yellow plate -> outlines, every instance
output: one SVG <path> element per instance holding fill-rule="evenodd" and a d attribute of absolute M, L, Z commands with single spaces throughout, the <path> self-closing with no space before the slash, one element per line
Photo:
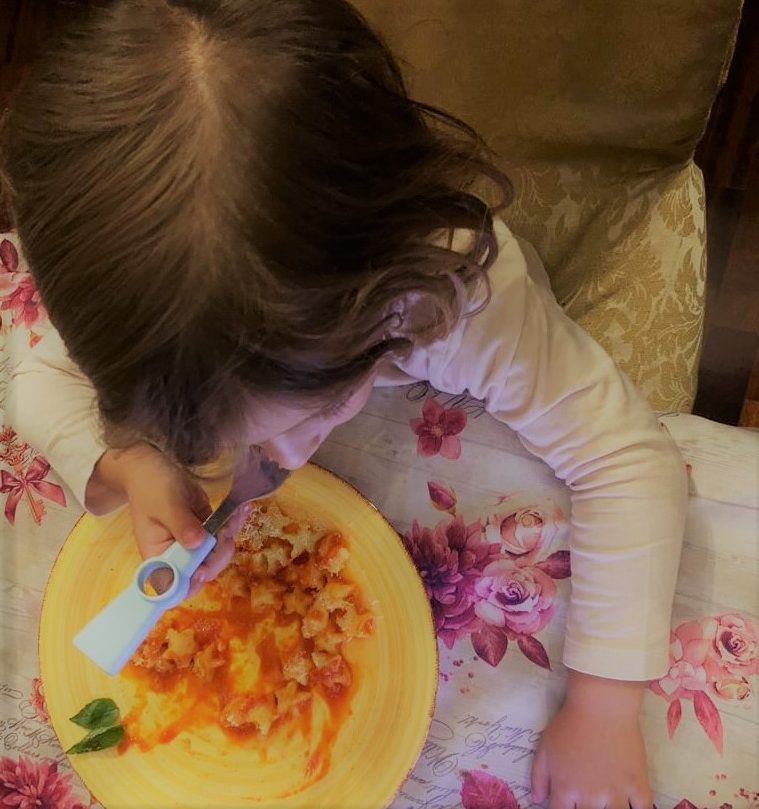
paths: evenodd
<path fill-rule="evenodd" d="M 122 753 L 111 750 L 71 756 L 71 763 L 88 788 L 107 809 L 147 808 L 154 809 L 234 809 L 245 807 L 371 809 L 388 805 L 417 759 L 429 728 L 438 679 L 437 652 L 430 609 L 421 582 L 396 533 L 381 514 L 349 485 L 313 464 L 293 474 L 274 499 L 290 514 L 312 517 L 349 538 L 351 552 L 350 575 L 360 584 L 377 617 L 374 637 L 361 643 L 361 651 L 352 663 L 358 682 L 348 715 L 333 746 L 330 769 L 322 779 L 305 787 L 303 760 L 287 753 L 263 761 L 248 749 L 226 742 L 222 734 L 213 739 L 185 731 L 169 742 L 142 753 L 133 746 Z M 80 740 L 85 732 L 68 719 L 96 697 L 112 697 L 126 715 L 136 697 L 134 681 L 106 675 L 73 646 L 72 637 L 131 580 L 139 561 L 126 510 L 106 519 L 82 518 L 68 538 L 52 570 L 43 602 L 39 638 L 42 682 L 52 723 L 64 750 Z"/>

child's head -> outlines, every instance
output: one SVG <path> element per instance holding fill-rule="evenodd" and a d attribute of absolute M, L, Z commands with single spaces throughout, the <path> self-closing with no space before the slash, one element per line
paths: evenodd
<path fill-rule="evenodd" d="M 508 195 L 508 181 L 493 167 L 476 135 L 457 120 L 408 99 L 396 63 L 362 18 L 345 0 L 110 0 L 82 20 L 35 66 L 4 127 L 3 167 L 20 236 L 45 303 L 72 356 L 95 385 L 102 414 L 114 440 L 152 437 L 185 462 L 203 461 L 250 416 L 251 403 L 284 400 L 316 408 L 359 387 L 382 357 L 407 351 L 412 343 L 444 336 L 458 319 L 496 252 L 489 207 L 468 191 L 476 178 L 489 175 Z M 431 243 L 430 234 L 454 227 L 470 228 L 477 235 L 467 256 Z"/>

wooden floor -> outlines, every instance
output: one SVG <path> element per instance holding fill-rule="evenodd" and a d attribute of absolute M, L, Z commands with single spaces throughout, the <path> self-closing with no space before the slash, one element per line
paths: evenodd
<path fill-rule="evenodd" d="M 703 168 L 707 190 L 708 270 L 705 338 L 699 376 L 699 390 L 693 412 L 720 422 L 759 427 L 759 0 L 747 0 L 728 79 L 714 106 L 708 127 L 696 153 L 696 162 Z M 48 31 L 72 13 L 85 0 L 0 0 L 0 108 Z"/>

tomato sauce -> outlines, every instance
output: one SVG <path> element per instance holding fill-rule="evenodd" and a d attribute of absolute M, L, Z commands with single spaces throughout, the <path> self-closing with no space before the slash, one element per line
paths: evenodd
<path fill-rule="evenodd" d="M 304 786 L 320 779 L 329 771 L 333 747 L 345 721 L 349 716 L 359 677 L 342 652 L 347 641 L 371 635 L 373 625 L 371 616 L 361 622 L 362 634 L 341 633 L 346 609 L 362 618 L 369 615 L 357 585 L 341 572 L 321 576 L 325 581 L 352 585 L 344 602 L 330 603 L 329 617 L 322 634 L 304 638 L 303 625 L 305 611 L 319 604 L 319 590 L 314 587 L 314 555 L 299 551 L 297 559 L 269 576 L 251 573 L 237 557 L 217 581 L 208 583 L 199 595 L 165 614 L 121 674 L 135 685 L 136 698 L 124 720 L 126 732 L 118 751 L 136 747 L 143 752 L 173 741 L 181 734 L 201 734 L 210 728 L 222 732 L 226 744 L 256 750 L 262 762 L 293 745 L 305 750 Z M 334 532 L 325 537 L 333 551 L 336 541 Z"/>

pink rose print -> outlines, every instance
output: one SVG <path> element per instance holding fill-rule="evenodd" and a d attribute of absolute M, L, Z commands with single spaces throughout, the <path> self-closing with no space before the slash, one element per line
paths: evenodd
<path fill-rule="evenodd" d="M 419 571 L 432 605 L 438 635 L 449 649 L 467 634 L 478 657 L 495 668 L 503 658 L 511 641 L 515 641 L 523 654 L 532 662 L 544 668 L 550 668 L 549 657 L 543 645 L 533 635 L 543 629 L 554 615 L 555 580 L 571 576 L 569 550 L 557 550 L 545 557 L 545 552 L 557 539 L 566 520 L 561 510 L 551 501 L 541 503 L 512 495 L 500 499 L 498 510 L 489 516 L 484 527 L 480 521 L 467 525 L 457 513 L 456 493 L 442 481 L 427 481 L 431 504 L 440 511 L 446 511 L 454 518 L 440 523 L 433 529 L 421 526 L 415 521 L 404 540 Z"/>
<path fill-rule="evenodd" d="M 759 673 L 759 656 L 757 656 L 757 633 L 752 624 L 736 614 L 727 614 L 718 617 L 714 641 L 714 650 L 719 661 L 726 670 L 737 675 L 750 675 Z"/>
<path fill-rule="evenodd" d="M 46 313 L 42 305 L 39 293 L 35 286 L 31 275 L 25 273 L 14 290 L 5 296 L 0 304 L 0 309 L 13 311 L 12 325 L 16 326 L 22 323 L 28 328 L 34 326 Z"/>
<path fill-rule="evenodd" d="M 743 700 L 751 696 L 752 692 L 751 686 L 747 679 L 742 677 L 729 676 L 714 681 L 714 688 L 718 696 L 724 699 Z"/>
<path fill-rule="evenodd" d="M 35 454 L 29 445 L 19 440 L 13 428 L 5 427 L 0 432 L 0 461 L 11 467 L 12 471 L 0 470 L 0 493 L 8 495 L 5 503 L 4 514 L 9 523 L 14 524 L 19 503 L 25 501 L 36 524 L 40 525 L 45 512 L 44 498 L 62 506 L 66 506 L 66 497 L 62 487 L 45 479 L 50 471 L 50 463 L 41 456 Z"/>
<path fill-rule="evenodd" d="M 532 510 L 522 510 L 503 517 L 490 518 L 486 530 L 489 540 L 497 531 L 503 543 L 504 550 L 509 553 L 520 555 L 532 552 L 538 548 L 542 542 L 542 530 L 544 526 L 544 521 L 540 513 Z"/>
<path fill-rule="evenodd" d="M 40 677 L 35 677 L 32 681 L 32 692 L 30 696 L 30 701 L 35 710 L 37 718 L 43 722 L 49 722 L 50 718 L 48 713 L 41 681 Z"/>
<path fill-rule="evenodd" d="M 679 725 L 682 713 L 681 698 L 693 701 L 695 715 L 717 750 L 722 751 L 722 726 L 719 714 L 712 700 L 706 692 L 709 684 L 709 677 L 706 667 L 712 646 L 708 639 L 704 637 L 704 630 L 710 622 L 691 621 L 682 624 L 672 633 L 670 647 L 670 667 L 667 675 L 650 686 L 653 691 L 670 702 L 667 715 L 667 725 L 670 738 L 672 738 Z"/>
<path fill-rule="evenodd" d="M 650 685 L 652 691 L 670 702 L 667 717 L 668 731 L 671 739 L 679 724 L 682 712 L 681 699 L 692 700 L 695 716 L 718 751 L 722 753 L 723 733 L 721 717 L 712 697 L 721 699 L 744 700 L 751 696 L 753 689 L 749 678 L 757 674 L 757 633 L 752 623 L 738 614 L 727 614 L 681 623 L 671 634 L 669 671 L 665 676 Z"/>
<path fill-rule="evenodd" d="M 464 772 L 462 776 L 461 801 L 464 809 L 521 809 L 510 787 L 502 780 L 482 770 Z"/>
<path fill-rule="evenodd" d="M 556 594 L 556 587 L 552 578 L 537 567 L 523 566 L 511 559 L 500 559 L 488 565 L 474 587 L 478 600 L 475 607 L 476 614 L 488 625 L 506 629 L 515 635 L 531 635 L 539 631 L 549 623 L 554 613 L 554 598 Z"/>
<path fill-rule="evenodd" d="M 500 541 L 505 553 L 531 561 L 552 545 L 557 539 L 561 531 L 568 529 L 568 523 L 562 510 L 553 501 L 537 502 L 518 496 L 510 496 L 501 499 L 497 510 L 487 517 L 485 529 L 487 539 L 492 542 Z"/>
<path fill-rule="evenodd" d="M 0 806 L 16 809 L 85 809 L 84 805 L 73 795 L 70 783 L 72 776 L 59 774 L 57 763 L 51 760 L 34 761 L 29 758 L 22 756 L 17 759 L 6 757 L 0 758 Z"/>
<path fill-rule="evenodd" d="M 670 644 L 670 667 L 668 673 L 652 686 L 656 693 L 670 701 L 678 699 L 693 691 L 705 691 L 708 683 L 708 677 L 705 666 L 712 645 L 704 637 L 702 624 L 698 621 L 690 621 L 680 625 L 671 633 Z"/>
<path fill-rule="evenodd" d="M 411 419 L 409 424 L 418 437 L 417 448 L 417 454 L 426 457 L 439 454 L 446 458 L 454 460 L 459 458 L 461 453 L 461 444 L 458 435 L 465 428 L 467 421 L 466 413 L 462 409 L 456 408 L 445 409 L 434 399 L 430 398 L 425 401 L 422 411 L 422 418 Z"/>
<path fill-rule="evenodd" d="M 489 545 L 483 538 L 481 525 L 478 521 L 467 526 L 461 516 L 440 522 L 434 529 L 422 527 L 415 520 L 404 538 L 404 542 L 419 572 L 432 605 L 437 635 L 450 649 L 458 638 L 468 633 L 477 622 L 474 606 L 474 584 L 485 566 L 500 555 L 499 545 Z"/>
<path fill-rule="evenodd" d="M 12 312 L 12 326 L 23 324 L 29 329 L 29 342 L 32 347 L 41 339 L 31 328 L 39 321 L 48 316 L 41 303 L 39 294 L 35 286 L 31 275 L 22 269 L 18 252 L 14 244 L 8 239 L 0 239 L 0 310 Z"/>

